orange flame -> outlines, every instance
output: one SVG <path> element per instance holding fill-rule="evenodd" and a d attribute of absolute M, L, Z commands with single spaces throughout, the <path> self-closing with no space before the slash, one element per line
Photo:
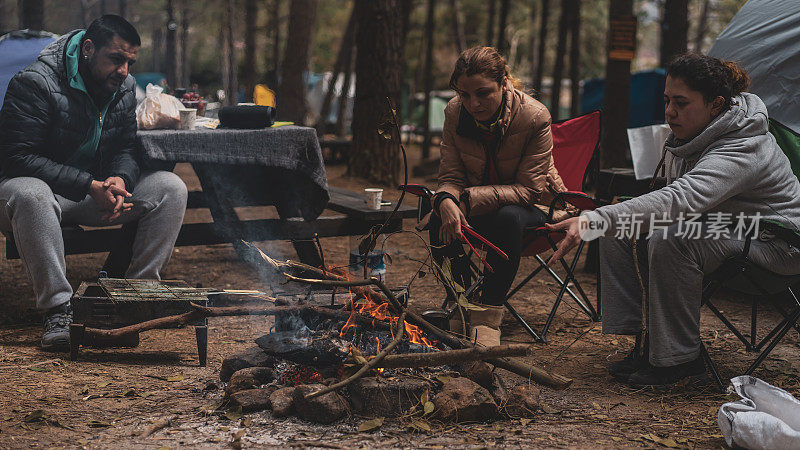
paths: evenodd
<path fill-rule="evenodd" d="M 389 322 L 392 339 L 394 339 L 394 333 L 399 317 L 392 315 L 389 310 L 389 303 L 378 303 L 374 301 L 372 295 L 367 292 L 365 298 L 356 298 L 353 294 L 351 289 L 348 290 L 350 298 L 346 305 L 350 308 L 352 313 L 339 333 L 343 335 L 351 328 L 356 329 L 357 325 L 355 318 L 355 314 L 360 314 L 369 316 L 374 318 L 373 325 L 378 321 L 382 321 Z M 404 325 L 405 336 L 413 343 L 430 347 L 435 348 L 433 342 L 426 338 L 421 330 L 418 326 L 405 322 Z M 332 272 L 349 279 L 349 274 L 345 271 L 329 269 Z"/>

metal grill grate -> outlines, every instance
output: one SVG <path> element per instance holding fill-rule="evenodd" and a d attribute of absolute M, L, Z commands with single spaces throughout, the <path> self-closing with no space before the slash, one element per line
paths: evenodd
<path fill-rule="evenodd" d="M 108 296 L 111 302 L 152 302 L 175 301 L 206 302 L 208 293 L 215 290 L 208 288 L 197 288 L 189 286 L 184 280 L 150 280 L 132 279 L 102 278 L 97 281 Z"/>

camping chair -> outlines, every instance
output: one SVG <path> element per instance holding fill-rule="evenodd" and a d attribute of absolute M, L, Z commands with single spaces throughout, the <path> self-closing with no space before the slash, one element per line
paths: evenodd
<path fill-rule="evenodd" d="M 761 352 L 743 374 L 750 375 L 767 357 L 774 348 L 793 327 L 800 334 L 800 327 L 797 322 L 800 317 L 800 301 L 791 288 L 800 281 L 800 275 L 780 275 L 765 269 L 749 260 L 748 255 L 753 235 L 748 234 L 742 252 L 729 258 L 716 270 L 705 278 L 700 305 L 704 305 L 744 344 L 746 351 Z M 744 333 L 735 325 L 712 303 L 711 298 L 722 286 L 752 296 L 759 296 L 782 316 L 782 320 L 759 340 L 757 336 L 758 326 L 759 298 L 752 298 L 749 334 Z M 777 138 L 779 144 L 792 162 L 793 169 L 797 168 L 793 162 L 800 161 L 800 136 L 778 123 L 770 120 L 770 130 Z M 771 220 L 761 220 L 758 227 L 760 237 L 766 235 L 781 239 L 793 246 L 800 248 L 800 233 Z M 715 365 L 711 359 L 704 344 L 701 343 L 701 352 L 714 379 L 721 389 L 725 387 Z M 792 307 L 788 312 L 775 297 L 786 292 L 792 300 Z"/>
<path fill-rule="evenodd" d="M 600 298 L 598 294 L 597 309 L 591 303 L 581 285 L 575 277 L 574 272 L 584 248 L 585 241 L 581 241 L 570 264 L 563 259 L 558 261 L 566 273 L 562 280 L 539 254 L 557 248 L 557 244 L 563 237 L 562 233 L 548 232 L 544 226 L 526 231 L 523 241 L 523 249 L 522 256 L 532 256 L 539 265 L 509 292 L 504 303 L 509 312 L 535 340 L 547 342 L 546 336 L 566 293 L 592 321 L 599 321 Z M 599 202 L 583 192 L 583 181 L 600 141 L 600 111 L 595 111 L 573 118 L 552 124 L 553 147 L 552 154 L 555 166 L 568 190 L 560 193 L 553 192 L 555 198 L 550 205 L 548 216 L 548 223 L 552 220 L 553 212 L 557 206 L 564 207 L 570 205 L 579 211 L 590 210 L 600 206 Z M 544 326 L 538 333 L 524 320 L 509 302 L 512 297 L 543 270 L 558 284 L 559 290 Z"/>
<path fill-rule="evenodd" d="M 510 313 L 536 341 L 546 342 L 546 334 L 566 293 L 593 322 L 599 320 L 599 314 L 589 300 L 580 284 L 573 274 L 584 246 L 583 241 L 579 246 L 572 261 L 568 264 L 564 259 L 559 261 L 566 273 L 563 279 L 554 271 L 539 254 L 543 252 L 557 249 L 556 244 L 563 238 L 563 234 L 548 232 L 544 226 L 524 231 L 522 256 L 533 256 L 540 265 L 516 286 L 510 290 L 503 304 Z M 584 176 L 599 143 L 600 131 L 600 111 L 595 111 L 578 117 L 552 124 L 553 146 L 552 153 L 555 165 L 568 191 L 554 194 L 555 198 L 551 203 L 547 221 L 552 219 L 554 207 L 571 205 L 580 211 L 597 208 L 598 203 L 582 191 Z M 509 302 L 510 298 L 543 270 L 555 280 L 560 290 L 551 309 L 545 326 L 538 332 L 531 327 Z M 465 290 L 464 296 L 470 298 L 482 288 L 484 278 L 482 269 L 469 258 L 475 253 L 472 245 L 467 255 L 472 273 L 466 275 L 465 279 L 474 280 Z M 430 210 L 430 200 L 432 193 L 421 185 L 404 185 L 399 188 L 420 197 L 420 217 Z M 484 249 L 488 248 L 480 242 L 470 238 L 476 248 Z"/>

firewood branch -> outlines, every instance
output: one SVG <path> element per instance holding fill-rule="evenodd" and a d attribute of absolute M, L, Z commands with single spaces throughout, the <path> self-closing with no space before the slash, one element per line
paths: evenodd
<path fill-rule="evenodd" d="M 530 350 L 530 346 L 523 344 L 509 344 L 491 347 L 476 347 L 464 349 L 451 350 L 426 353 L 415 353 L 388 355 L 380 363 L 377 367 L 388 368 L 399 368 L 432 367 L 444 365 L 456 365 L 468 361 L 485 360 L 502 357 L 513 356 L 524 356 L 528 354 Z"/>
<path fill-rule="evenodd" d="M 260 315 L 268 316 L 286 313 L 314 313 L 324 317 L 345 321 L 352 316 L 357 322 L 379 329 L 388 329 L 390 325 L 386 322 L 379 321 L 375 318 L 343 310 L 333 310 L 329 308 L 308 305 L 298 306 L 272 306 L 268 307 L 256 306 L 207 307 L 191 303 L 193 310 L 179 315 L 168 316 L 114 329 L 107 329 L 85 328 L 84 337 L 89 343 L 93 338 L 114 339 L 120 339 L 127 336 L 154 329 L 180 327 L 185 326 L 203 319 L 209 317 Z"/>

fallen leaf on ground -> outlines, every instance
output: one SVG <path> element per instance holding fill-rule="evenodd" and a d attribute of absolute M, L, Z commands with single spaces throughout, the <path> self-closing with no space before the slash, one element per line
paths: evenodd
<path fill-rule="evenodd" d="M 29 423 L 37 422 L 43 420 L 45 416 L 45 411 L 40 409 L 37 409 L 27 414 L 23 419 L 24 422 Z"/>
<path fill-rule="evenodd" d="M 97 420 L 92 420 L 87 423 L 88 427 L 97 428 L 108 427 L 112 425 L 111 423 L 103 421 Z"/>
<path fill-rule="evenodd" d="M 383 425 L 384 421 L 384 417 L 380 417 L 374 419 L 368 420 L 360 424 L 358 428 L 358 432 L 369 432 L 375 430 L 379 428 Z"/>
<path fill-rule="evenodd" d="M 414 419 L 411 423 L 411 427 L 418 431 L 425 432 L 430 432 L 431 428 L 429 424 L 425 421 L 421 419 Z"/>
<path fill-rule="evenodd" d="M 227 410 L 224 415 L 230 420 L 237 420 L 241 418 L 242 416 L 242 410 L 241 406 L 237 406 L 237 407 Z"/>
<path fill-rule="evenodd" d="M 175 374 L 177 375 L 170 376 L 166 378 L 166 381 L 171 382 L 176 382 L 184 380 L 184 375 L 182 374 Z"/>

